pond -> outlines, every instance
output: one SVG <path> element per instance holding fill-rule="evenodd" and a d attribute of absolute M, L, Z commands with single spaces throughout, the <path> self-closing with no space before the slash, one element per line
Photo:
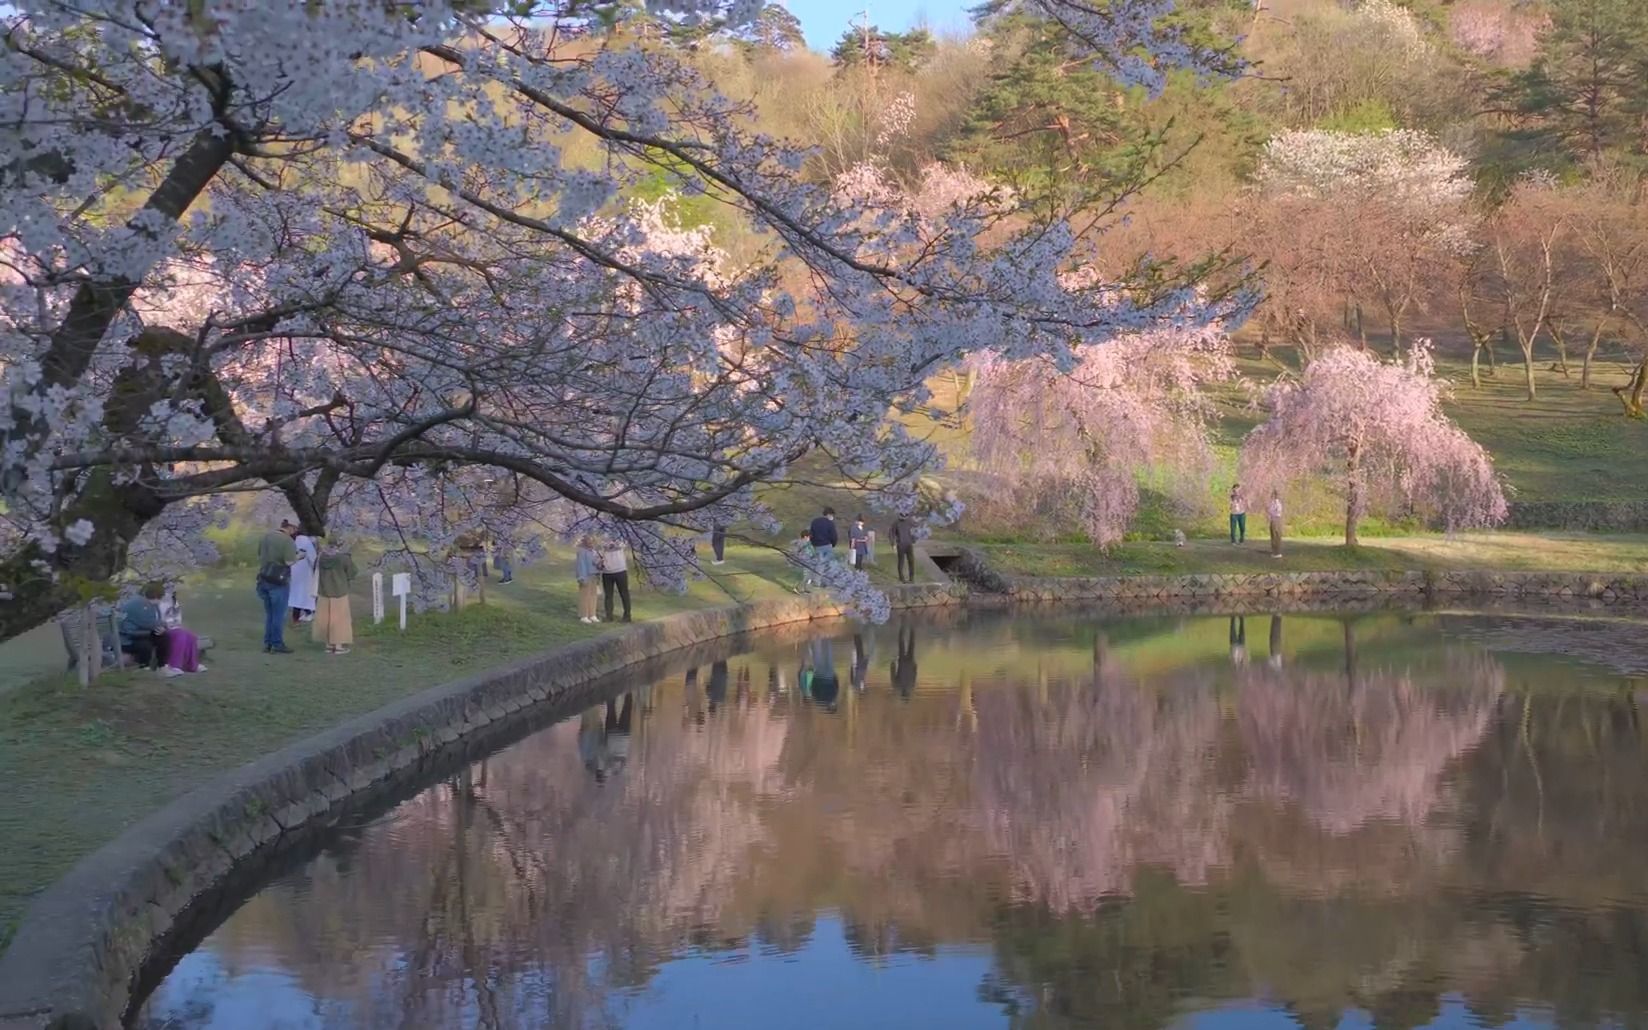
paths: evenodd
<path fill-rule="evenodd" d="M 511 745 L 385 811 L 334 830 L 244 901 L 171 970 L 136 1018 L 140 1027 L 715 1027 L 1194 1027 L 1205 1030 L 1311 1027 L 1641 1026 L 1648 1022 L 1648 678 L 1648 632 L 1628 621 L 1455 614 L 1121 618 L 1070 613 L 963 613 L 757 639 L 750 648 L 629 689 Z"/>

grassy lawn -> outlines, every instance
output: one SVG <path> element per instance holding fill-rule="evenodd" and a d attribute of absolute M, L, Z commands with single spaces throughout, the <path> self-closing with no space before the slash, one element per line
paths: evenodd
<path fill-rule="evenodd" d="M 1451 539 L 1436 535 L 1383 537 L 1366 540 L 1353 550 L 1328 537 L 1287 541 L 1282 559 L 1269 558 L 1267 540 L 1251 536 L 1245 546 L 1236 547 L 1223 540 L 1193 539 L 1183 549 L 1161 542 L 1127 542 L 1104 554 L 1083 544 L 986 543 L 978 545 L 997 567 L 1010 574 L 1033 576 L 1136 575 L 1188 573 L 1294 572 L 1345 569 L 1407 570 L 1422 569 L 1477 569 L 1547 571 L 1648 572 L 1648 536 L 1565 534 L 1483 533 L 1461 534 Z"/>
<path fill-rule="evenodd" d="M 454 614 L 411 616 L 408 633 L 401 635 L 392 616 L 380 627 L 371 626 L 368 579 L 354 602 L 357 645 L 350 656 L 330 657 L 308 639 L 308 626 L 287 633 L 296 655 L 272 656 L 261 653 L 261 613 L 248 568 L 212 569 L 184 587 L 182 597 L 187 624 L 217 641 L 204 674 L 167 680 L 142 672 L 109 673 L 84 690 L 65 674 L 60 632 L 51 624 L 0 647 L 0 781 L 8 785 L 0 809 L 0 945 L 6 940 L 31 896 L 67 871 L 71 864 L 165 802 L 251 759 L 408 694 L 589 635 L 611 631 L 578 623 L 570 557 L 560 552 L 551 561 L 521 569 L 509 587 L 490 583 L 486 606 L 471 605 Z M 692 608 L 784 596 L 796 579 L 780 555 L 766 549 L 729 547 L 728 562 L 681 597 L 635 587 L 636 618 L 643 619 Z"/>

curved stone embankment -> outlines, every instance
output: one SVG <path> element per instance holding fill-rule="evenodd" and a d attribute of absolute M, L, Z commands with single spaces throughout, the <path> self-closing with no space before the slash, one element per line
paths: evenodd
<path fill-rule="evenodd" d="M 836 605 L 797 599 L 679 614 L 573 645 L 407 698 L 262 758 L 195 791 L 146 818 L 85 860 L 33 902 L 12 945 L 0 960 L 0 1030 L 117 1026 L 131 1002 L 142 971 L 186 911 L 223 885 L 237 866 L 339 813 L 350 800 L 417 779 L 465 746 L 527 719 L 527 710 L 576 700 L 616 673 L 692 646 L 745 633 L 841 615 Z M 894 587 L 895 608 L 998 602 L 1093 602 L 1120 610 L 1188 610 L 1229 605 L 1297 608 L 1454 600 L 1635 606 L 1648 604 L 1648 577 L 1570 574 L 1346 572 L 1011 580 L 1008 593 L 986 597 L 948 586 Z"/>

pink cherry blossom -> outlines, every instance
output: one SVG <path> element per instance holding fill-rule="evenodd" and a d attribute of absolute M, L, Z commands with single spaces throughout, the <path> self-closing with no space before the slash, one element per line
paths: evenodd
<path fill-rule="evenodd" d="M 1386 362 L 1348 346 L 1335 347 L 1308 365 L 1298 380 L 1275 384 L 1263 398 L 1269 417 L 1249 434 L 1242 447 L 1240 477 L 1251 496 L 1266 496 L 1306 477 L 1324 477 L 1337 484 L 1345 497 L 1345 543 L 1355 546 L 1359 519 L 1371 510 L 1396 515 L 1418 514 L 1438 520 L 1447 530 L 1497 525 L 1508 516 L 1507 501 L 1489 454 L 1442 412 L 1445 383 L 1435 377 L 1428 341 L 1419 341 L 1405 359 Z"/>

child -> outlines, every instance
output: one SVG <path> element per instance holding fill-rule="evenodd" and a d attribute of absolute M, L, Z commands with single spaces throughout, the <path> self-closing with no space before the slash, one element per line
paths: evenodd
<path fill-rule="evenodd" d="M 805 594 L 809 592 L 814 582 L 813 564 L 817 561 L 814 549 L 812 545 L 810 529 L 804 527 L 797 537 L 795 550 L 800 553 L 801 574 L 799 583 L 796 589 L 796 593 Z"/>
<path fill-rule="evenodd" d="M 868 553 L 868 531 L 864 517 L 861 512 L 856 518 L 849 530 L 849 543 L 851 551 L 853 568 L 862 571 L 866 564 Z"/>

